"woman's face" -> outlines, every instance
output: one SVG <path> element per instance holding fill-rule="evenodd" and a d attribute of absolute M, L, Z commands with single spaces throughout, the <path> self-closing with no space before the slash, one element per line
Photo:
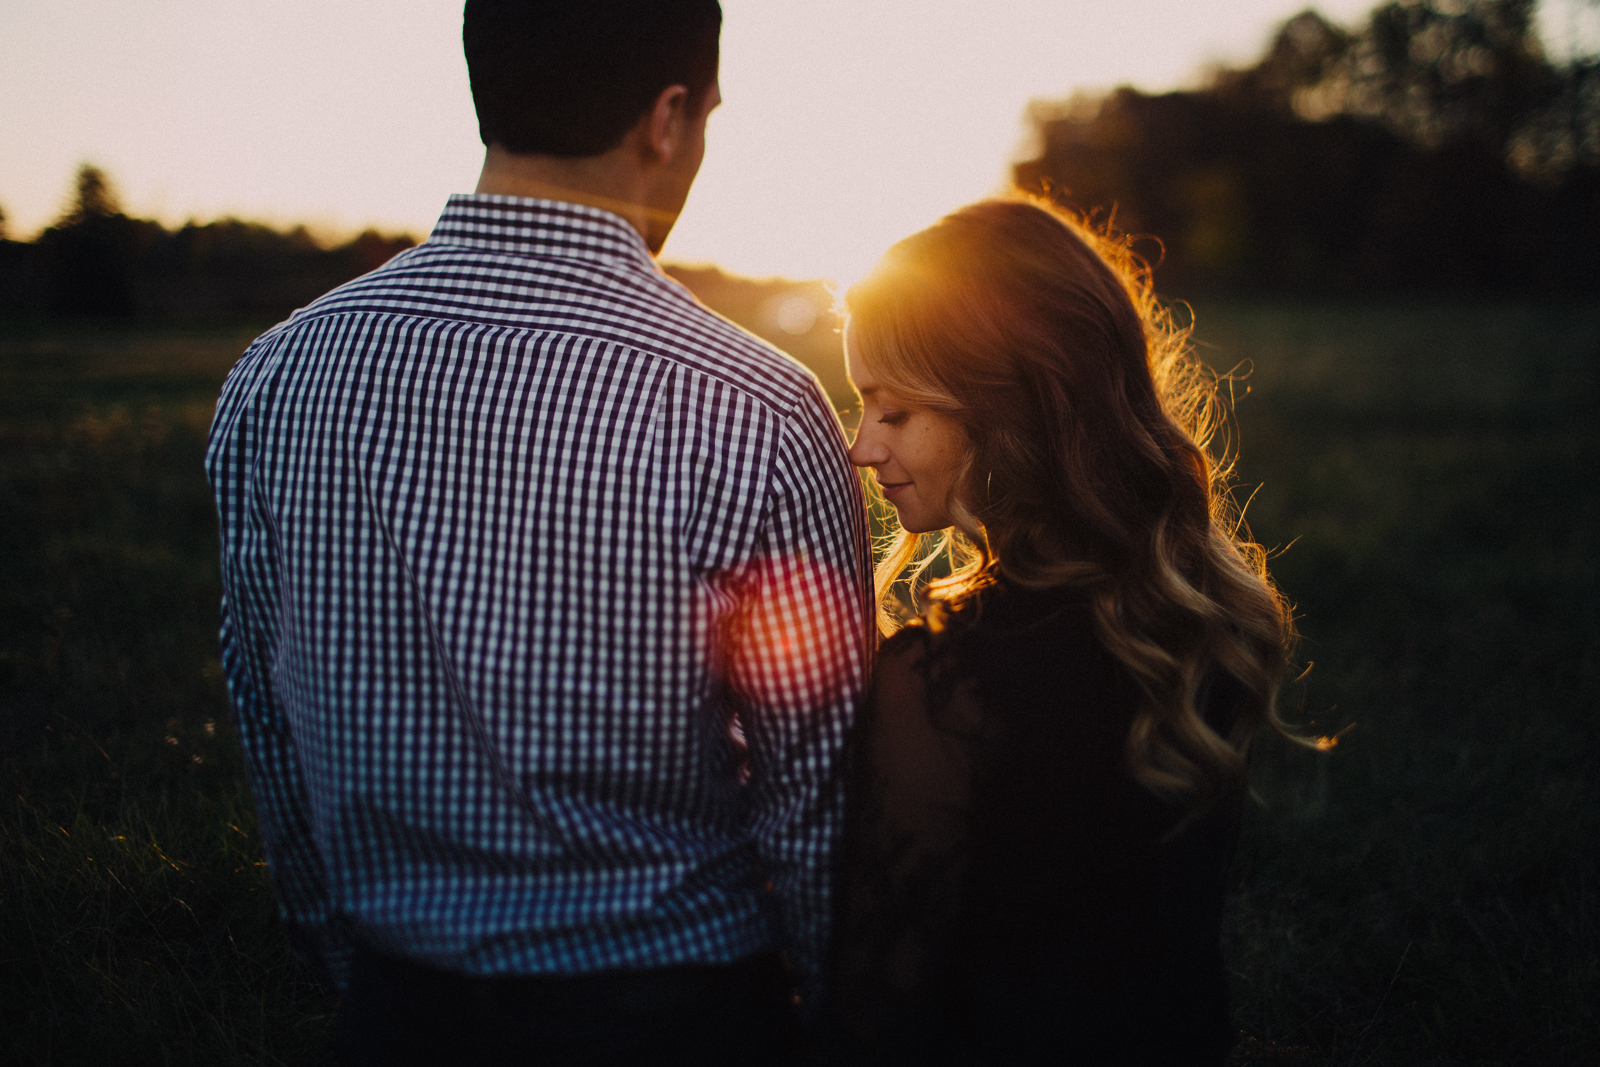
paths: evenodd
<path fill-rule="evenodd" d="M 947 415 L 907 403 L 878 384 L 846 339 L 848 373 L 863 402 L 862 418 L 849 454 L 854 465 L 872 468 L 881 491 L 895 508 L 902 528 L 914 534 L 942 529 L 954 523 L 949 508 L 952 487 L 966 444 L 965 434 L 956 422 Z"/>

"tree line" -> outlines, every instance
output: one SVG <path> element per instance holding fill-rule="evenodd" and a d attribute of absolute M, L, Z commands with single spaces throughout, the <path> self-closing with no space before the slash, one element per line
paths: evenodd
<path fill-rule="evenodd" d="M 70 205 L 60 218 L 31 242 L 6 241 L 0 213 L 0 318 L 93 318 L 280 318 L 332 288 L 378 266 L 416 241 L 408 235 L 384 236 L 371 229 L 344 243 L 325 248 L 302 226 L 284 232 L 262 224 L 229 218 L 202 224 L 192 221 L 173 231 L 153 220 L 131 217 L 123 211 L 109 177 L 96 166 L 85 164 L 78 169 Z"/>
<path fill-rule="evenodd" d="M 1072 203 L 1100 222 L 1149 240 L 1139 248 L 1155 264 L 1160 291 L 1177 295 L 1207 291 L 1301 294 L 1499 293 L 1593 295 L 1600 290 L 1600 56 L 1571 54 L 1561 63 L 1549 58 L 1534 29 L 1535 0 L 1388 0 L 1353 30 L 1308 10 L 1283 23 L 1263 56 L 1250 67 L 1218 69 L 1196 90 L 1151 95 L 1132 88 L 1029 106 L 1039 153 L 1014 167 L 1015 184 Z M 0 212 L 0 317 L 280 317 L 416 242 L 371 231 L 326 248 L 300 226 L 286 232 L 233 218 L 169 229 L 125 214 L 105 173 L 84 164 L 63 217 L 30 242 L 7 241 Z M 723 313 L 760 324 L 742 305 L 771 306 L 789 284 L 772 280 L 757 299 L 741 290 Z M 691 272 L 683 278 L 714 308 L 734 291 Z"/>
<path fill-rule="evenodd" d="M 59 220 L 31 242 L 6 241 L 4 212 L 0 209 L 0 320 L 77 319 L 249 319 L 264 322 L 281 319 L 336 286 L 377 267 L 416 242 L 410 235 L 384 236 L 370 230 L 345 243 L 324 248 L 302 226 L 283 232 L 264 225 L 230 218 L 204 224 L 190 222 L 175 230 L 124 213 L 108 175 L 87 163 L 78 169 L 70 204 Z M 814 370 L 841 406 L 849 397 L 830 289 L 821 281 L 796 282 L 781 278 L 751 279 L 728 275 L 718 268 L 666 265 L 663 269 L 714 310 L 781 347 Z"/>
<path fill-rule="evenodd" d="M 1264 55 L 1247 69 L 1217 69 L 1198 90 L 1151 95 L 1131 88 L 1029 107 L 1039 154 L 1013 168 L 1018 187 L 1047 192 L 1124 233 L 1155 239 L 1140 249 L 1157 267 L 1156 282 L 1163 291 L 1241 290 L 1250 292 L 1373 294 L 1431 292 L 1596 293 L 1600 282 L 1600 64 L 1593 55 L 1551 61 L 1534 31 L 1535 0 L 1394 0 L 1375 9 L 1361 27 L 1347 30 L 1310 9 L 1283 23 Z"/>

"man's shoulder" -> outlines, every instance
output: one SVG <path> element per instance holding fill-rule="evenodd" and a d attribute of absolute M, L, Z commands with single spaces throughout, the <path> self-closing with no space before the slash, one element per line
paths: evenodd
<path fill-rule="evenodd" d="M 682 284 L 663 273 L 626 262 L 518 255 L 431 240 L 404 252 L 382 266 L 327 293 L 260 338 L 295 342 L 325 333 L 317 327 L 331 318 L 374 317 L 429 331 L 469 329 L 494 332 L 503 344 L 519 339 L 544 344 L 567 337 L 624 346 L 646 359 L 661 359 L 784 413 L 822 393 L 813 373 L 790 356 L 704 306 Z"/>
<path fill-rule="evenodd" d="M 791 356 L 702 304 L 682 283 L 661 272 L 640 279 L 662 303 L 665 316 L 691 324 L 695 332 L 693 341 L 685 344 L 683 352 L 667 354 L 669 358 L 687 359 L 692 369 L 714 378 L 725 379 L 737 388 L 754 385 L 758 381 L 767 389 L 782 394 L 790 407 L 804 396 L 820 391 L 815 375 Z"/>

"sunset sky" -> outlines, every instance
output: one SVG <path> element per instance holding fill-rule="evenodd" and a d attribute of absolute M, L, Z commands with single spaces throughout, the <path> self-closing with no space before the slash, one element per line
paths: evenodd
<path fill-rule="evenodd" d="M 460 0 L 275 0 L 0 0 L 0 200 L 13 239 L 30 237 L 59 213 L 75 166 L 91 160 L 110 171 L 130 212 L 174 223 L 229 214 L 281 224 L 306 221 L 332 237 L 370 225 L 425 236 L 449 192 L 471 190 L 482 159 L 459 42 Z M 853 274 L 887 244 L 953 207 L 998 189 L 1024 141 L 1027 102 L 1128 83 L 1156 91 L 1192 83 L 1207 62 L 1254 59 L 1277 23 L 1306 5 L 1290 0 L 724 0 L 722 108 L 713 119 L 705 168 L 663 258 L 721 264 L 742 274 L 839 277 Z M 1323 13 L 1353 23 L 1372 5 L 1369 0 L 1324 0 Z M 1569 27 L 1564 0 L 1547 0 L 1555 40 Z"/>

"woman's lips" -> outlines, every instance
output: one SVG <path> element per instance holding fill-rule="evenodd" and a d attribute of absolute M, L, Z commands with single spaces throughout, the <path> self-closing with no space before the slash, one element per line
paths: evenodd
<path fill-rule="evenodd" d="M 893 500 L 896 495 L 910 486 L 911 482 L 893 483 L 880 482 L 879 487 L 883 494 L 890 499 Z"/>

